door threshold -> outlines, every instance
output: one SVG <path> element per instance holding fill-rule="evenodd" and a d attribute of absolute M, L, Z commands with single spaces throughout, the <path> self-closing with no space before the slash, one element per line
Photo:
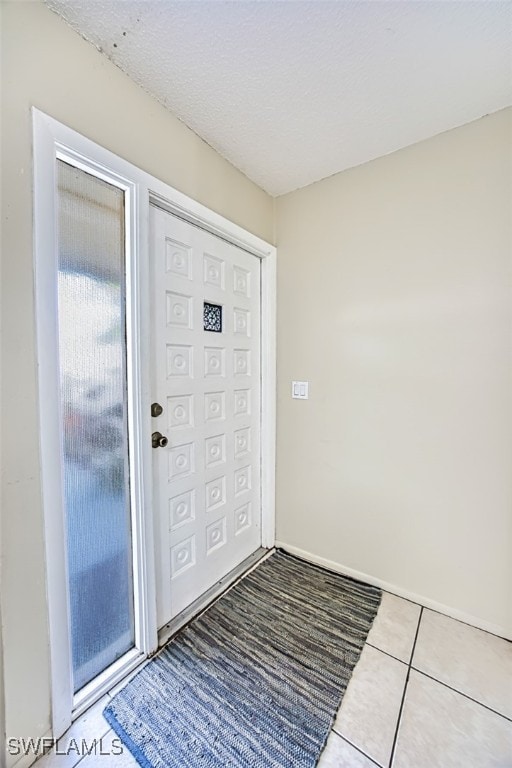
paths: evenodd
<path fill-rule="evenodd" d="M 181 629 L 195 618 L 206 610 L 229 589 L 233 586 L 274 552 L 274 548 L 268 549 L 260 547 L 211 587 L 173 619 L 162 627 L 158 632 L 158 645 L 160 649 Z"/>

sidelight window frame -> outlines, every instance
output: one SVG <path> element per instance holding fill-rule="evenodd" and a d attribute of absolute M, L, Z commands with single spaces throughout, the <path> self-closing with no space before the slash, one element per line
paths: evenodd
<path fill-rule="evenodd" d="M 61 736 L 75 719 L 96 700 L 141 663 L 157 646 L 152 519 L 142 511 L 151 508 L 151 482 L 147 475 L 151 460 L 148 449 L 148 425 L 142 411 L 147 389 L 148 354 L 142 341 L 145 333 L 144 308 L 147 303 L 147 275 L 142 259 L 146 258 L 147 245 L 141 225 L 141 185 L 128 164 L 40 112 L 34 109 L 34 256 L 37 352 L 39 395 L 39 433 L 45 538 L 52 702 L 52 729 L 54 738 Z M 135 635 L 134 647 L 77 692 L 73 692 L 66 528 L 66 514 L 63 491 L 62 420 L 59 373 L 59 338 L 57 285 L 58 267 L 58 212 L 57 161 L 62 161 L 121 190 L 124 196 L 125 295 L 127 403 L 129 454 L 129 483 Z"/>

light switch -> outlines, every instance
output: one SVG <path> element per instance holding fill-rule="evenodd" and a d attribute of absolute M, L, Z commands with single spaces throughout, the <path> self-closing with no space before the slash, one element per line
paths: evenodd
<path fill-rule="evenodd" d="M 292 398 L 297 399 L 308 399 L 309 393 L 309 382 L 299 381 L 292 381 Z"/>

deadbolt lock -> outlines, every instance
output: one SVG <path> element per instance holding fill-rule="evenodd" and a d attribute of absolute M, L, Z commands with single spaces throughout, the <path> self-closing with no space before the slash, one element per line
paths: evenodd
<path fill-rule="evenodd" d="M 168 443 L 168 438 L 157 431 L 152 433 L 152 447 L 155 448 L 162 447 L 166 447 Z"/>
<path fill-rule="evenodd" d="M 163 412 L 163 407 L 158 403 L 156 402 L 151 404 L 151 415 L 152 417 L 156 417 L 160 416 Z"/>

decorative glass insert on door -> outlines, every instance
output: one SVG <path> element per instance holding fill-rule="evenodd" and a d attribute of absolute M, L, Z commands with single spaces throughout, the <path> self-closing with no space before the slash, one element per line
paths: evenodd
<path fill-rule="evenodd" d="M 205 301 L 204 303 L 203 316 L 203 326 L 205 331 L 211 331 L 221 333 L 222 331 L 222 306 L 210 303 Z"/>
<path fill-rule="evenodd" d="M 62 161 L 58 161 L 59 250 L 58 293 L 59 341 L 62 421 L 63 484 L 67 529 L 67 550 L 74 691 L 79 690 L 134 646 L 134 607 L 128 455 L 126 344 L 125 321 L 125 266 L 124 191 Z"/>

